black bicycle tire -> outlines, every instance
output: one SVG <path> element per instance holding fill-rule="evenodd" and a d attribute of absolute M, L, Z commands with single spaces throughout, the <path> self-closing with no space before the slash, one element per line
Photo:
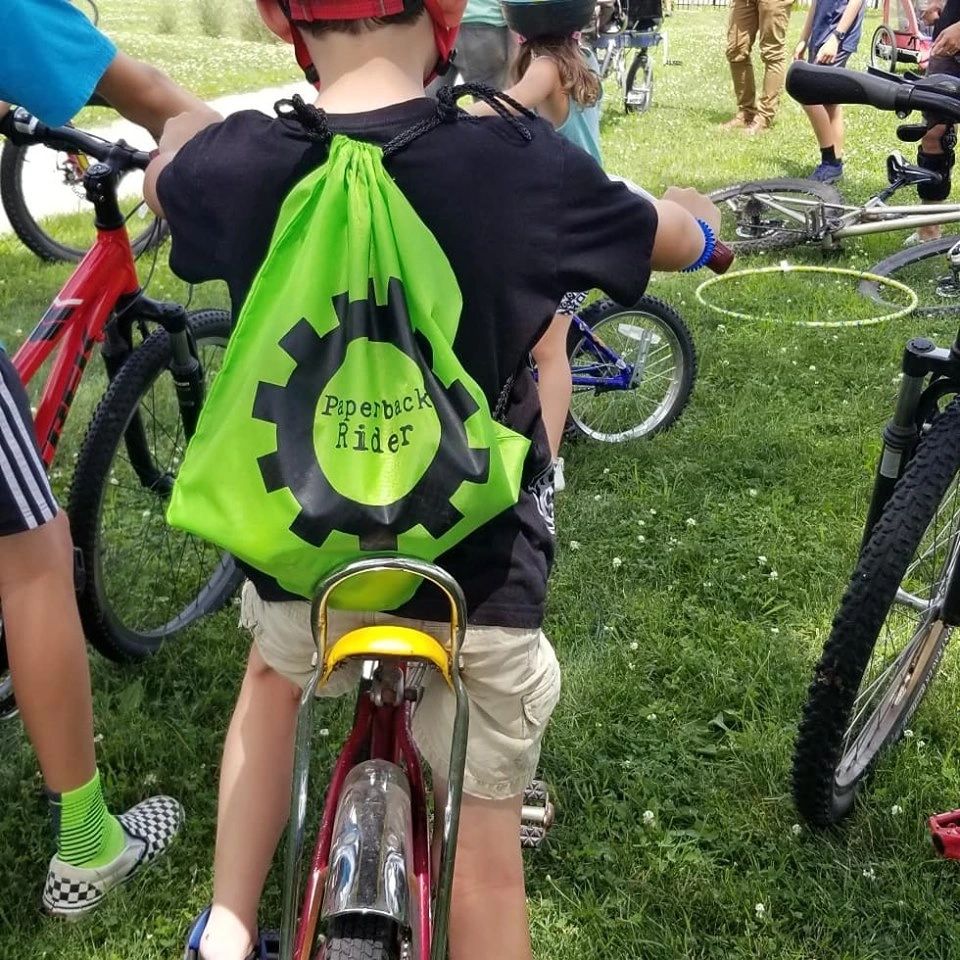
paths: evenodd
<path fill-rule="evenodd" d="M 22 187 L 22 168 L 28 147 L 19 146 L 7 140 L 0 151 L 0 200 L 11 227 L 21 242 L 39 258 L 47 262 L 78 262 L 87 251 L 60 242 L 46 233 L 29 210 Z M 134 255 L 138 256 L 162 242 L 168 232 L 165 222 L 154 218 L 146 229 L 130 240 Z"/>
<path fill-rule="evenodd" d="M 871 66 L 875 69 L 883 69 L 874 62 L 876 58 L 875 53 L 878 35 L 885 30 L 890 36 L 892 43 L 892 55 L 887 68 L 889 73 L 896 74 L 897 70 L 897 61 L 898 55 L 895 35 L 889 26 L 882 24 L 876 28 L 871 38 L 870 53 Z"/>
<path fill-rule="evenodd" d="M 960 234 L 921 243 L 911 248 L 900 250 L 869 268 L 869 273 L 896 279 L 895 274 L 900 270 L 923 260 L 943 255 L 952 247 L 960 242 Z M 858 289 L 860 293 L 884 307 L 892 306 L 893 302 L 885 299 L 884 294 L 888 288 L 873 280 L 865 279 L 860 281 Z M 911 313 L 915 316 L 946 316 L 960 312 L 960 300 L 956 305 L 933 306 L 927 307 L 920 303 Z"/>
<path fill-rule="evenodd" d="M 68 510 L 74 542 L 83 555 L 86 575 L 83 589 L 77 598 L 85 634 L 93 646 L 107 658 L 119 663 L 137 662 L 150 656 L 183 629 L 199 619 L 221 608 L 238 588 L 243 576 L 231 561 L 221 566 L 205 584 L 185 622 L 174 631 L 149 637 L 128 628 L 118 629 L 105 601 L 98 575 L 101 509 L 104 492 L 117 451 L 124 441 L 124 432 L 144 392 L 169 365 L 170 345 L 166 331 L 158 330 L 145 340 L 126 361 L 98 405 L 79 452 L 70 493 Z M 229 336 L 230 314 L 215 309 L 191 313 L 191 327 L 198 341 L 207 336 Z"/>
<path fill-rule="evenodd" d="M 680 346 L 682 369 L 679 389 L 665 416 L 650 431 L 619 441 L 603 441 L 585 432 L 572 413 L 568 417 L 568 430 L 572 429 L 578 435 L 606 442 L 620 442 L 648 437 L 665 431 L 673 425 L 687 406 L 693 394 L 698 370 L 698 358 L 695 344 L 689 329 L 677 311 L 667 303 L 653 296 L 645 295 L 631 308 L 625 307 L 604 296 L 588 305 L 579 314 L 581 320 L 592 329 L 620 313 L 633 314 L 644 312 L 655 317 L 672 331 Z M 568 357 L 572 359 L 575 351 L 583 338 L 575 326 L 571 326 L 567 340 Z"/>
<path fill-rule="evenodd" d="M 627 74 L 624 93 L 624 109 L 626 113 L 642 114 L 651 107 L 653 92 L 653 75 L 652 66 L 649 72 L 649 79 L 647 95 L 642 105 L 628 103 L 629 92 L 632 88 L 638 71 L 641 65 L 649 64 L 649 57 L 642 58 L 637 54 L 633 59 Z"/>
<path fill-rule="evenodd" d="M 324 960 L 398 960 L 400 955 L 395 923 L 385 916 L 348 914 L 330 919 L 324 944 L 316 958 Z"/>
<path fill-rule="evenodd" d="M 843 204 L 843 198 L 837 189 L 832 185 L 806 179 L 792 178 L 775 178 L 771 179 L 743 182 L 713 191 L 708 195 L 716 204 L 743 194 L 789 191 L 803 193 L 821 200 L 830 205 L 839 206 Z M 795 233 L 787 231 L 772 232 L 770 236 L 751 240 L 739 240 L 727 237 L 720 238 L 736 253 L 740 255 L 784 249 L 801 245 L 809 240 L 802 238 L 798 239 Z"/>
<path fill-rule="evenodd" d="M 949 638 L 949 631 L 921 674 L 912 696 L 906 697 L 885 739 L 868 758 L 861 774 L 843 790 L 837 789 L 836 774 L 843 757 L 844 740 L 857 694 L 873 650 L 909 564 L 947 490 L 960 469 L 960 399 L 956 399 L 934 421 L 903 474 L 862 552 L 832 624 L 832 629 L 814 673 L 796 738 L 792 767 L 792 792 L 798 811 L 807 822 L 818 827 L 832 826 L 851 812 L 857 792 L 880 755 L 898 740 L 925 693 Z"/>

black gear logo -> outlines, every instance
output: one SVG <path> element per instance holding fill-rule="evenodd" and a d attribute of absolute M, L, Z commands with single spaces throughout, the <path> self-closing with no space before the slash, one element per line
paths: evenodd
<path fill-rule="evenodd" d="M 390 278 L 386 305 L 378 305 L 372 278 L 366 300 L 349 301 L 345 292 L 332 300 L 340 324 L 322 337 L 304 317 L 279 341 L 279 346 L 297 363 L 285 386 L 260 381 L 253 408 L 253 418 L 273 423 L 277 430 L 277 451 L 261 456 L 258 463 L 268 493 L 289 487 L 301 510 L 288 529 L 305 541 L 320 548 L 334 530 L 358 536 L 361 549 L 369 551 L 397 550 L 397 537 L 420 524 L 437 540 L 463 517 L 450 501 L 464 480 L 482 484 L 488 479 L 489 449 L 470 447 L 464 423 L 479 407 L 459 379 L 444 388 L 432 370 L 433 349 L 427 337 L 411 326 L 403 286 L 399 279 Z M 341 495 L 324 476 L 314 448 L 314 422 L 324 389 L 343 364 L 349 343 L 364 338 L 394 346 L 415 363 L 423 375 L 423 388 L 440 423 L 440 441 L 433 460 L 408 494 L 387 505 L 362 504 Z"/>

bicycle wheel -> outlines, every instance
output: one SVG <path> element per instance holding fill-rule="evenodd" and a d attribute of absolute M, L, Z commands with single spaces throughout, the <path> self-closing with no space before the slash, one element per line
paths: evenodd
<path fill-rule="evenodd" d="M 913 315 L 932 316 L 943 316 L 960 311 L 960 258 L 955 266 L 947 255 L 955 245 L 960 253 L 960 236 L 955 235 L 920 244 L 912 248 L 901 250 L 870 268 L 868 272 L 895 279 L 909 286 L 916 292 L 919 300 Z M 859 286 L 859 292 L 885 307 L 892 306 L 891 290 L 875 281 L 863 280 Z"/>
<path fill-rule="evenodd" d="M 897 73 L 897 47 L 895 37 L 892 31 L 886 24 L 877 27 L 872 37 L 870 52 L 870 66 L 876 69 L 886 70 L 891 73 Z"/>
<path fill-rule="evenodd" d="M 651 106 L 653 90 L 653 73 L 652 62 L 649 57 L 646 50 L 641 50 L 633 59 L 627 72 L 624 90 L 624 108 L 627 113 L 643 113 Z"/>
<path fill-rule="evenodd" d="M 840 207 L 843 203 L 842 197 L 834 186 L 809 180 L 782 178 L 741 183 L 712 192 L 709 196 L 721 210 L 721 239 L 739 255 L 788 248 L 816 238 L 807 225 L 805 214 L 822 203 L 828 207 Z M 777 208 L 786 208 L 800 217 L 799 221 Z"/>
<path fill-rule="evenodd" d="M 400 945 L 396 924 L 387 918 L 373 915 L 344 915 L 330 920 L 324 943 L 315 955 L 315 960 L 400 960 Z"/>
<path fill-rule="evenodd" d="M 78 600 L 86 636 L 103 655 L 120 663 L 148 658 L 164 642 L 200 618 L 220 608 L 236 590 L 241 578 L 232 559 L 199 539 L 167 526 L 165 507 L 186 445 L 172 376 L 169 372 L 170 348 L 167 332 L 158 330 L 130 355 L 100 402 L 79 453 L 69 501 L 71 528 L 76 546 L 83 552 L 87 579 Z M 225 312 L 209 310 L 192 314 L 190 320 L 208 385 L 219 368 L 230 330 L 230 317 Z"/>
<path fill-rule="evenodd" d="M 92 208 L 86 199 L 82 181 L 88 158 L 54 151 L 40 144 L 23 147 L 6 142 L 0 152 L 0 200 L 12 228 L 22 242 L 42 260 L 77 262 L 93 244 L 96 237 Z M 134 254 L 138 255 L 162 242 L 166 235 L 166 225 L 152 216 L 143 202 L 141 188 L 143 174 L 135 173 L 125 178 L 120 210 L 128 217 Z"/>
<path fill-rule="evenodd" d="M 856 791 L 882 752 L 898 740 L 936 672 L 952 629 L 939 618 L 943 594 L 957 562 L 960 530 L 960 400 L 955 400 L 934 420 L 905 471 L 862 553 L 838 612 L 808 693 L 793 757 L 793 795 L 800 814 L 813 825 L 826 826 L 844 817 L 852 808 Z"/>
<path fill-rule="evenodd" d="M 569 418 L 574 428 L 583 435 L 604 442 L 621 442 L 647 436 L 665 430 L 676 421 L 691 397 L 697 370 L 696 350 L 690 333 L 680 316 L 668 304 L 646 295 L 633 308 L 625 308 L 606 298 L 595 301 L 582 311 L 579 318 L 592 330 L 589 336 L 573 325 L 568 336 L 568 350 L 574 382 Z M 630 367 L 629 384 L 618 386 L 613 382 L 624 373 L 624 363 Z M 609 381 L 601 384 L 577 382 L 578 378 Z"/>

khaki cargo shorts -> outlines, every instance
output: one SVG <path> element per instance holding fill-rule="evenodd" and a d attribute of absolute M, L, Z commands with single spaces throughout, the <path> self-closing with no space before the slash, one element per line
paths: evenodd
<path fill-rule="evenodd" d="M 461 651 L 461 672 L 471 705 L 464 791 L 470 795 L 486 799 L 501 799 L 519 795 L 536 773 L 544 730 L 560 695 L 560 670 L 553 648 L 540 629 L 476 626 L 468 629 Z M 303 689 L 312 675 L 316 653 L 310 625 L 310 604 L 305 601 L 264 602 L 251 583 L 243 585 L 240 625 L 250 631 L 260 655 L 270 667 Z M 454 717 L 454 696 L 443 680 L 435 671 L 428 671 L 423 697 L 414 714 L 413 731 L 419 749 L 433 771 L 441 775 L 447 770 Z M 445 643 L 450 633 L 448 624 L 400 619 L 386 614 L 330 610 L 329 633 L 332 639 L 358 627 L 386 623 L 396 623 L 422 630 Z M 341 667 L 318 692 L 318 696 L 337 697 L 357 690 L 359 671 Z"/>

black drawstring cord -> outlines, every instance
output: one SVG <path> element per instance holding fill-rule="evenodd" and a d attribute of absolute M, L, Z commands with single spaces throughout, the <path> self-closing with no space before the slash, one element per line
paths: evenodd
<path fill-rule="evenodd" d="M 277 115 L 281 120 L 288 121 L 292 120 L 296 121 L 303 127 L 310 139 L 322 143 L 329 144 L 332 138 L 332 134 L 329 128 L 326 113 L 314 106 L 306 103 L 299 95 L 295 95 L 290 99 L 279 100 L 273 107 Z"/>

